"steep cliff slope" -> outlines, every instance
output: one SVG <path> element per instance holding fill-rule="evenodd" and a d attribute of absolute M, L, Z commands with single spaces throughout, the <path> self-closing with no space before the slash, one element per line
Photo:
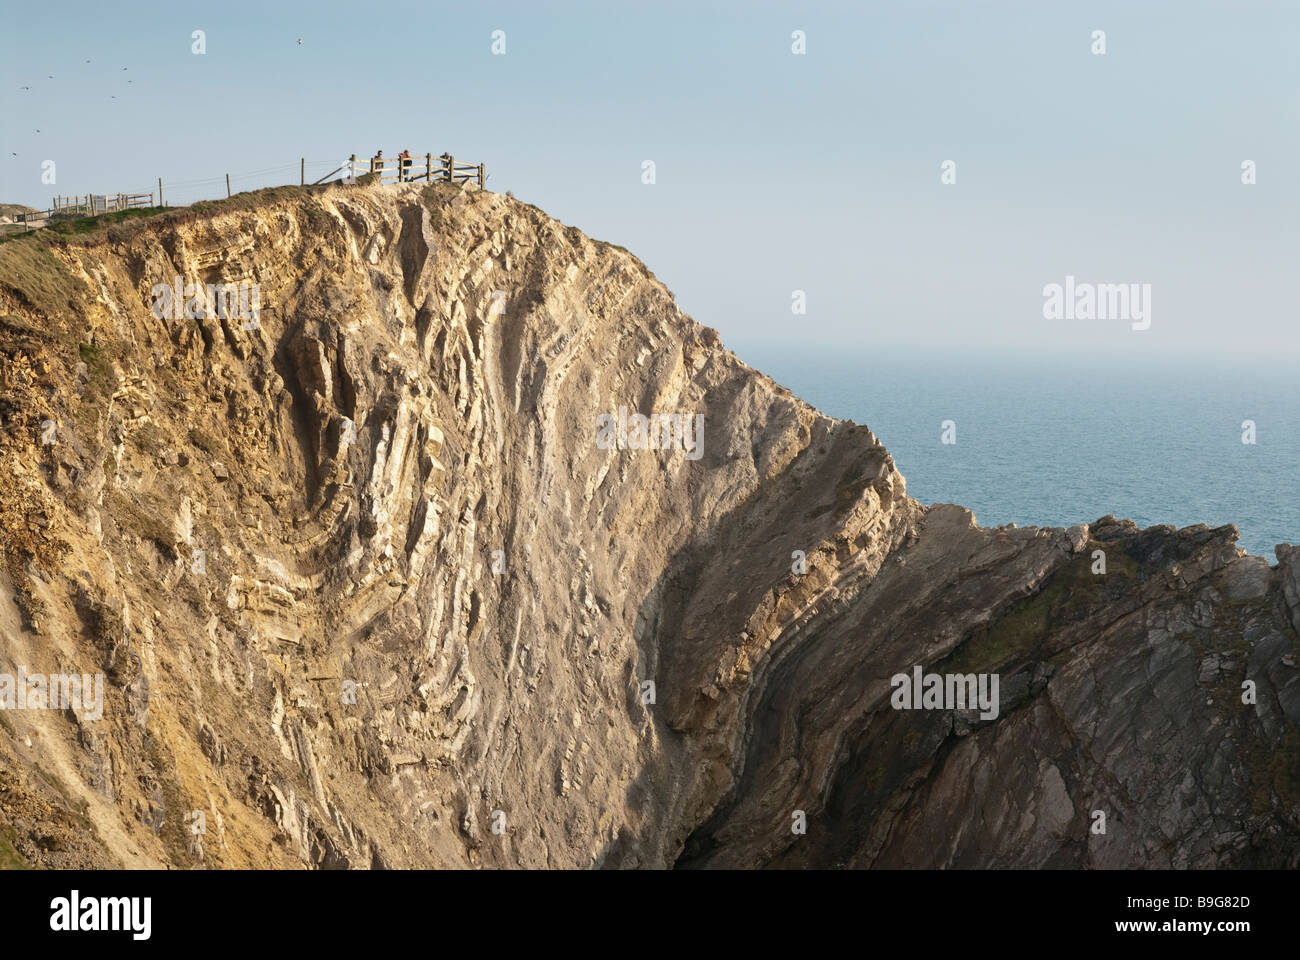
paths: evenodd
<path fill-rule="evenodd" d="M 0 245 L 0 542 L 0 672 L 105 674 L 102 720 L 74 710 L 0 710 L 0 861 L 51 866 L 377 867 L 960 866 L 1231 866 L 1300 863 L 1300 550 L 1280 547 L 1277 567 L 1236 550 L 1234 528 L 1140 529 L 1112 518 L 1068 530 L 980 528 L 963 508 L 913 502 L 889 455 L 866 428 L 824 416 L 728 353 L 636 259 L 508 197 L 449 186 L 335 187 L 279 190 L 127 224 L 66 244 L 24 238 Z M 941 673 L 998 673 L 1000 712 L 891 709 L 891 677 L 919 666 Z M 257 283 L 261 316 L 247 319 L 156 310 L 156 285 Z M 600 429 L 637 413 L 704 415 L 699 447 L 637 450 L 636 435 Z"/>

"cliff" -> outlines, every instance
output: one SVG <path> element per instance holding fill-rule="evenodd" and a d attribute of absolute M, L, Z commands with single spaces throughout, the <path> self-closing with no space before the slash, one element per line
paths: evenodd
<path fill-rule="evenodd" d="M 102 719 L 77 710 L 0 710 L 0 865 L 286 867 L 1295 866 L 1300 863 L 1300 550 L 1279 546 L 1277 566 L 1237 550 L 1235 528 L 1142 529 L 1111 517 L 1072 529 L 980 528 L 962 507 L 915 503 L 888 453 L 867 428 L 824 416 L 726 351 L 634 257 L 508 197 L 453 186 L 279 189 L 112 226 L 85 236 L 0 243 L 0 580 L 0 673 L 104 674 Z M 997 717 L 966 709 L 894 710 L 891 678 L 919 667 L 941 674 L 997 674 Z M 184 315 L 185 284 L 256 284 L 254 316 Z M 639 444 L 636 412 L 668 431 Z M 158 305 L 177 277 L 180 297 Z"/>

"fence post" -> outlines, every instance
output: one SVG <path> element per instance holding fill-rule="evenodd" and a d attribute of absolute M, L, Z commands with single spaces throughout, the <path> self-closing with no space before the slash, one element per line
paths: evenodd
<path fill-rule="evenodd" d="M 228 172 L 226 175 L 227 193 L 229 198 L 231 197 L 230 176 Z"/>
<path fill-rule="evenodd" d="M 370 159 L 370 164 L 369 171 L 372 176 L 375 172 L 375 161 L 376 159 L 373 155 Z"/>
<path fill-rule="evenodd" d="M 158 195 L 159 207 L 164 207 L 165 205 L 163 197 L 163 187 L 161 178 L 159 176 L 158 181 Z"/>
<path fill-rule="evenodd" d="M 478 167 L 478 184 L 481 190 L 485 187 L 485 175 L 484 164 L 480 163 Z"/>
<path fill-rule="evenodd" d="M 426 183 L 432 182 L 432 157 L 431 153 L 426 153 Z"/>
<path fill-rule="evenodd" d="M 454 171 L 455 169 L 454 156 L 449 154 L 446 162 L 447 166 L 447 177 L 448 181 L 454 183 Z"/>
<path fill-rule="evenodd" d="M 305 157 L 300 158 L 300 186 L 305 185 Z"/>

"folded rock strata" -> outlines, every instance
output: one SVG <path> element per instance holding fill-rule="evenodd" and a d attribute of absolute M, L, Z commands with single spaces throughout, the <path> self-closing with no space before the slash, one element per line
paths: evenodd
<path fill-rule="evenodd" d="M 1141 529 L 1111 517 L 1069 529 L 981 528 L 964 508 L 916 503 L 888 453 L 867 428 L 824 416 L 730 354 L 636 259 L 509 197 L 447 186 L 333 187 L 275 191 L 112 227 L 85 240 L 0 243 L 0 543 L 0 670 L 105 674 L 103 719 L 72 711 L 0 710 L 0 863 L 69 867 L 1244 867 L 1300 864 L 1300 549 L 1280 545 L 1275 566 L 1237 550 L 1235 528 Z M 892 709 L 890 677 L 919 665 L 938 673 L 998 673 L 1000 712 Z M 704 415 L 702 454 L 597 445 L 597 419 L 618 410 Z M 157 316 L 152 288 L 182 282 L 259 285 L 260 318 Z"/>

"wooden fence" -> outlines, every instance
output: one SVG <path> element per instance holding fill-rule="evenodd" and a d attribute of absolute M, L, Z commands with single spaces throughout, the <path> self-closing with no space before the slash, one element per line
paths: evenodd
<path fill-rule="evenodd" d="M 486 177 L 485 165 L 457 162 L 451 154 L 437 156 L 427 153 L 406 158 L 394 157 L 373 157 L 366 161 L 358 161 L 354 153 L 348 162 L 315 182 L 319 184 L 340 173 L 358 177 L 370 174 L 380 183 L 419 182 L 449 182 L 453 183 L 476 182 L 480 188 L 485 187 Z"/>
<path fill-rule="evenodd" d="M 421 182 L 477 183 L 480 188 L 485 188 L 487 176 L 485 165 L 459 162 L 450 153 L 439 156 L 428 153 L 411 157 L 376 157 L 359 161 L 354 153 L 343 165 L 313 182 L 318 185 L 341 174 L 344 179 L 369 175 L 378 183 Z M 154 206 L 154 195 L 147 193 L 70 196 L 56 196 L 50 209 L 15 215 L 14 221 L 32 229 L 60 218 L 86 217 L 125 210 Z M 300 184 L 306 185 L 306 159 L 300 161 Z M 225 174 L 227 197 L 231 195 L 230 174 Z M 163 206 L 162 183 L 159 179 L 158 204 Z"/>
<path fill-rule="evenodd" d="M 53 199 L 53 206 L 50 212 L 56 215 L 65 214 L 74 214 L 82 216 L 90 216 L 136 208 L 152 207 L 154 193 L 92 195 L 63 197 L 57 196 Z"/>
<path fill-rule="evenodd" d="M 15 214 L 15 223 L 31 224 L 62 218 L 86 217 L 131 209 L 152 207 L 154 193 L 125 194 L 58 196 L 53 198 L 52 206 L 46 210 Z"/>

